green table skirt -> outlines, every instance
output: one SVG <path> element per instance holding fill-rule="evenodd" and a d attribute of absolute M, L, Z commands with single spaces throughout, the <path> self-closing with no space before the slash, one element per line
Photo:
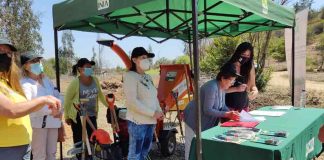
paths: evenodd
<path fill-rule="evenodd" d="M 319 129 L 324 123 L 324 109 L 312 108 L 306 108 L 298 110 L 293 109 L 287 110 L 279 110 L 287 113 L 280 117 L 266 117 L 266 121 L 260 123 L 256 128 L 267 130 L 272 130 L 276 131 L 281 130 L 287 131 L 289 134 L 287 138 L 280 138 L 282 141 L 280 145 L 274 146 L 256 143 L 248 141 L 238 144 L 229 143 L 212 140 L 212 137 L 223 133 L 230 128 L 227 128 L 218 126 L 202 132 L 202 144 L 203 160 L 300 160 L 311 159 L 317 155 L 322 149 L 322 144 L 318 138 Z M 192 142 L 190 153 L 190 160 L 196 159 L 196 139 L 194 138 Z M 272 110 L 271 107 L 265 107 L 258 110 Z M 308 148 L 308 153 L 306 153 L 306 148 Z"/>

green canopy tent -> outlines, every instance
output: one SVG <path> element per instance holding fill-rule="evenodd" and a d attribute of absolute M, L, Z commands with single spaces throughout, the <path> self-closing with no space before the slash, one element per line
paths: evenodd
<path fill-rule="evenodd" d="M 247 32 L 256 32 L 281 29 L 294 27 L 295 16 L 293 11 L 268 0 L 194 0 L 99 0 L 95 1 L 83 0 L 69 0 L 53 5 L 54 36 L 55 42 L 56 74 L 57 86 L 60 87 L 59 74 L 58 47 L 57 32 L 61 30 L 74 30 L 101 33 L 105 33 L 119 40 L 132 36 L 139 36 L 146 37 L 158 43 L 161 43 L 169 39 L 180 39 L 193 45 L 194 77 L 195 94 L 194 99 L 198 102 L 197 115 L 200 115 L 200 105 L 198 84 L 199 78 L 199 66 L 198 39 L 209 37 L 222 36 L 237 36 Z M 201 159 L 200 116 L 198 116 L 197 131 L 196 135 L 197 137 L 197 159 Z M 161 41 L 155 38 L 163 38 Z"/>

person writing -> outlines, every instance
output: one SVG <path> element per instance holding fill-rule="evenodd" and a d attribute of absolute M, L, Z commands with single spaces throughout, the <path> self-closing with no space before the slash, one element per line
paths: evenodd
<path fill-rule="evenodd" d="M 218 125 L 221 118 L 226 118 L 231 120 L 238 121 L 240 117 L 238 111 L 230 111 L 225 104 L 225 92 L 235 81 L 236 77 L 240 77 L 236 70 L 234 64 L 228 63 L 221 67 L 220 71 L 217 75 L 216 79 L 211 80 L 202 85 L 200 89 L 201 111 L 201 130 L 204 131 Z M 189 102 L 184 111 L 185 119 L 185 156 L 186 160 L 189 158 L 190 147 L 193 136 L 194 137 L 196 130 L 196 124 L 197 120 L 196 113 L 196 109 L 197 105 L 194 100 Z"/>

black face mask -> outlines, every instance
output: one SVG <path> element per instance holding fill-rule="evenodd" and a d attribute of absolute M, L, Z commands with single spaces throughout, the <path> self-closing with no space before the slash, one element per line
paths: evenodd
<path fill-rule="evenodd" d="M 5 53 L 0 53 L 0 72 L 8 72 L 10 68 L 11 64 L 11 57 L 10 57 Z"/>
<path fill-rule="evenodd" d="M 242 65 L 249 61 L 251 59 L 246 57 L 240 56 L 239 60 L 238 60 L 241 65 Z"/>

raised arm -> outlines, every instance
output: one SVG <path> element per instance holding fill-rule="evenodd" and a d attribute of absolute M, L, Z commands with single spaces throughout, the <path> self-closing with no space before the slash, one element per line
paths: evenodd
<path fill-rule="evenodd" d="M 4 116 L 10 118 L 18 118 L 24 116 L 40 109 L 45 105 L 48 105 L 50 109 L 51 109 L 53 114 L 57 113 L 58 111 L 61 107 L 61 105 L 60 101 L 56 98 L 52 96 L 45 96 L 41 97 L 25 102 L 18 103 L 14 103 L 7 98 L 6 96 L 1 93 L 0 94 L 0 116 Z"/>

